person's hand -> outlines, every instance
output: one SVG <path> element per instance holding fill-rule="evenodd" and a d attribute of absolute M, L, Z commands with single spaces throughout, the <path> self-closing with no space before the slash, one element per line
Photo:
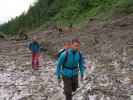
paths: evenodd
<path fill-rule="evenodd" d="M 59 77 L 58 82 L 59 85 L 61 83 L 61 79 Z"/>
<path fill-rule="evenodd" d="M 93 67 L 91 66 L 93 65 L 89 64 L 86 66 L 90 69 Z"/>
<path fill-rule="evenodd" d="M 58 85 L 61 89 L 62 88 L 61 85 L 61 79 L 58 79 Z"/>

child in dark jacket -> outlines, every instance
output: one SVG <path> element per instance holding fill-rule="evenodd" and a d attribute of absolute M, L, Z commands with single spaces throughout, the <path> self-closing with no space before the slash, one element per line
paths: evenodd
<path fill-rule="evenodd" d="M 32 68 L 35 70 L 39 68 L 39 63 L 40 49 L 40 45 L 37 40 L 37 37 L 35 36 L 33 36 L 32 41 L 29 45 L 29 48 L 32 52 Z"/>

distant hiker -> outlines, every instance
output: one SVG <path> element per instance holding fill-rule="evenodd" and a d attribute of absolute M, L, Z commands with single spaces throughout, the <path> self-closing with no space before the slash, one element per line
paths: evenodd
<path fill-rule="evenodd" d="M 72 100 L 72 92 L 75 92 L 77 90 L 78 86 L 78 74 L 80 69 L 81 82 L 82 81 L 83 81 L 85 67 L 84 66 L 84 60 L 82 55 L 79 50 L 80 46 L 80 43 L 78 39 L 73 39 L 72 42 L 72 47 L 61 54 L 58 60 L 57 69 L 56 67 L 56 72 L 59 84 L 63 78 L 64 86 L 64 93 L 66 97 L 66 100 Z"/>
<path fill-rule="evenodd" d="M 63 32 L 62 28 L 58 28 L 58 30 L 61 34 Z"/>
<path fill-rule="evenodd" d="M 70 32 L 72 32 L 73 25 L 72 21 L 69 25 Z"/>
<path fill-rule="evenodd" d="M 40 61 L 39 63 L 40 50 L 40 45 L 37 40 L 37 37 L 35 36 L 33 36 L 32 41 L 29 45 L 29 49 L 32 51 L 32 68 L 35 70 L 39 68 L 39 65 Z"/>
<path fill-rule="evenodd" d="M 73 27 L 73 23 L 72 22 L 69 24 L 69 28 L 72 28 Z"/>

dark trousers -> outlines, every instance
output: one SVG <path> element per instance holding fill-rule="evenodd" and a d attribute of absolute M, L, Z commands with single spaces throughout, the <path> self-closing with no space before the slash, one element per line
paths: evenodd
<path fill-rule="evenodd" d="M 66 97 L 66 100 L 72 100 L 72 92 L 75 92 L 77 90 L 78 86 L 78 76 L 73 76 L 75 77 L 70 78 L 63 76 L 64 88 L 64 93 Z"/>

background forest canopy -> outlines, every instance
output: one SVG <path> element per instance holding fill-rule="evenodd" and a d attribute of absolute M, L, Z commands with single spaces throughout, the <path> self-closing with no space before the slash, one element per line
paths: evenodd
<path fill-rule="evenodd" d="M 67 0 L 67 3 L 66 0 L 37 0 L 39 1 L 35 3 L 34 6 L 31 6 L 27 13 L 23 13 L 19 16 L 5 23 L 0 26 L 0 32 L 1 32 L 8 35 L 15 35 L 22 31 L 25 32 L 27 32 L 37 28 L 43 25 L 45 25 L 49 23 L 54 24 L 52 23 L 56 24 L 60 23 L 62 25 L 67 25 L 71 23 L 72 23 L 75 25 L 79 24 L 88 20 L 93 17 L 100 18 L 100 20 L 104 20 L 105 21 L 110 19 L 114 16 L 124 16 L 133 13 L 133 0 Z"/>

